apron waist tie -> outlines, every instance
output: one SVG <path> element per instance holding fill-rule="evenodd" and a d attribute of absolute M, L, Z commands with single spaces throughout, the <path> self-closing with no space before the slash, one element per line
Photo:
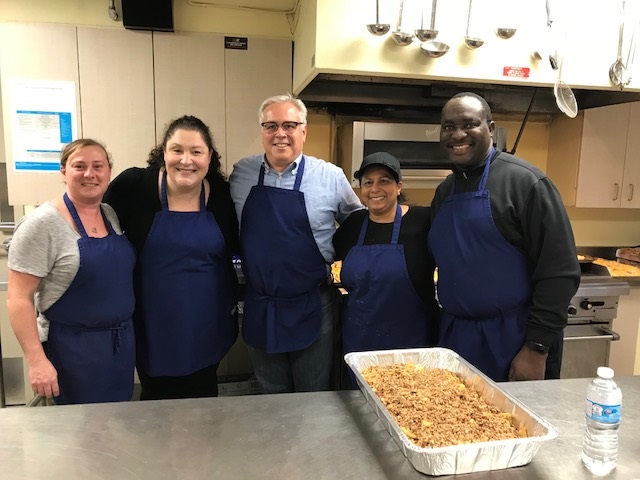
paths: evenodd
<path fill-rule="evenodd" d="M 87 326 L 77 327 L 71 325 L 61 324 L 67 327 L 74 328 L 74 327 L 83 332 L 91 332 L 110 331 L 112 334 L 112 347 L 114 353 L 119 353 L 120 347 L 120 339 L 121 333 L 128 325 L 129 321 L 123 321 L 120 325 L 116 326 L 106 327 L 91 327 Z"/>
<path fill-rule="evenodd" d="M 471 317 L 467 316 L 459 315 L 449 312 L 446 308 L 442 307 L 443 312 L 456 318 L 461 320 L 472 321 L 482 321 L 494 319 L 495 317 L 504 315 L 508 315 L 522 308 L 525 303 L 521 303 L 512 309 L 505 311 L 499 311 L 489 316 L 480 317 L 476 316 Z"/>

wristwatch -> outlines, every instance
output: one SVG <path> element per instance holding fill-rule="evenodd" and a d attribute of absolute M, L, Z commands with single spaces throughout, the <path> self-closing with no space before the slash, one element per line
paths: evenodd
<path fill-rule="evenodd" d="M 547 354 L 549 351 L 549 347 L 543 344 L 537 342 L 531 341 L 526 341 L 525 344 L 529 349 L 533 350 L 542 354 Z"/>

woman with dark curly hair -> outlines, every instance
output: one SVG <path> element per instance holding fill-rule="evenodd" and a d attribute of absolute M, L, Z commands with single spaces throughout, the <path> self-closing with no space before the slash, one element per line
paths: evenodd
<path fill-rule="evenodd" d="M 114 179 L 105 195 L 105 202 L 111 205 L 119 216 L 123 230 L 138 252 L 135 280 L 136 306 L 134 316 L 137 344 L 137 367 L 142 389 L 141 400 L 217 396 L 217 369 L 220 361 L 232 346 L 237 336 L 237 316 L 235 296 L 236 279 L 232 264 L 232 255 L 238 251 L 238 224 L 228 184 L 220 170 L 220 157 L 214 146 L 209 128 L 198 117 L 184 116 L 175 120 L 167 127 L 162 143 L 150 151 L 147 168 L 130 168 Z"/>

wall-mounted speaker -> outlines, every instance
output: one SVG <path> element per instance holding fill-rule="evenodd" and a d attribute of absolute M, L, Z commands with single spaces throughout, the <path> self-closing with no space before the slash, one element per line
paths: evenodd
<path fill-rule="evenodd" d="M 172 5 L 172 0 L 122 0 L 122 12 L 123 24 L 126 29 L 139 30 L 146 30 L 174 32 Z"/>

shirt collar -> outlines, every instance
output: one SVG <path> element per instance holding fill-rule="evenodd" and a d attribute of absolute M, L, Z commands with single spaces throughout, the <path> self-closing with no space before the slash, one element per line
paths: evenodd
<path fill-rule="evenodd" d="M 291 173 L 292 175 L 296 175 L 300 162 L 302 158 L 303 154 L 302 153 L 289 165 L 288 165 L 286 169 L 281 173 L 274 170 L 270 167 L 266 159 L 266 155 L 267 154 L 263 155 L 262 164 L 265 168 L 265 172 L 272 172 L 275 174 L 282 175 L 287 173 Z"/>

